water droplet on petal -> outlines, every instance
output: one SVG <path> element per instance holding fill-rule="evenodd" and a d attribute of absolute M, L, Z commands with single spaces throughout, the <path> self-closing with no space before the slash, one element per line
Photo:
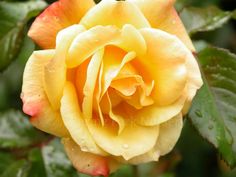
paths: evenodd
<path fill-rule="evenodd" d="M 88 152 L 88 148 L 84 146 L 80 148 L 82 149 L 81 150 L 85 152 Z"/>
<path fill-rule="evenodd" d="M 123 148 L 128 149 L 129 147 L 129 145 L 127 144 L 123 144 Z"/>

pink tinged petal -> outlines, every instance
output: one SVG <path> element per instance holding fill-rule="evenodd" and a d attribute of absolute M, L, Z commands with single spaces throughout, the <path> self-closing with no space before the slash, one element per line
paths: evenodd
<path fill-rule="evenodd" d="M 92 117 L 93 103 L 94 93 L 95 87 L 99 73 L 99 71 L 101 64 L 104 52 L 104 50 L 102 49 L 100 50 L 94 54 L 88 66 L 87 73 L 87 77 L 83 90 L 84 97 L 82 105 L 83 115 L 85 119 L 91 119 Z"/>
<path fill-rule="evenodd" d="M 32 115 L 31 122 L 35 127 L 41 130 L 55 135 L 65 137 L 69 135 L 61 119 L 60 115 L 56 112 L 54 112 L 49 103 L 43 87 L 43 74 L 44 66 L 51 60 L 55 53 L 55 50 L 45 50 L 43 51 L 37 51 L 32 54 L 27 63 L 25 69 L 23 78 L 22 95 L 21 95 L 23 102 L 23 111 L 27 114 Z"/>
<path fill-rule="evenodd" d="M 110 171 L 109 168 L 109 162 L 106 158 L 106 157 L 99 156 L 88 152 L 83 152 L 78 145 L 69 138 L 65 138 L 63 139 L 62 140 L 63 145 L 64 143 L 65 150 L 74 167 L 80 172 L 90 175 L 95 176 L 99 176 L 101 175 L 105 177 L 108 177 Z"/>
<path fill-rule="evenodd" d="M 104 0 L 94 7 L 82 18 L 80 23 L 89 28 L 99 25 L 104 25 L 102 26 L 110 25 L 114 25 L 120 28 L 121 28 L 126 24 L 131 24 L 137 28 L 151 27 L 150 26 L 148 22 L 140 11 L 134 4 L 124 1 L 117 1 L 113 0 L 107 1 Z"/>
<path fill-rule="evenodd" d="M 93 28 L 92 28 L 87 31 L 76 36 L 71 45 L 69 49 L 66 64 L 67 62 L 67 67 L 71 68 L 75 67 L 79 65 L 87 59 L 97 50 L 102 48 L 106 45 L 107 45 L 113 41 L 115 41 L 120 34 L 120 31 L 114 26 L 97 26 Z"/>
<path fill-rule="evenodd" d="M 195 51 L 195 49 L 186 31 L 184 26 L 175 9 L 174 8 L 174 4 L 175 0 L 126 0 L 129 2 L 134 4 L 140 9 L 151 25 L 154 28 L 160 29 L 169 33 L 177 36 L 191 51 Z"/>
<path fill-rule="evenodd" d="M 50 106 L 49 102 L 46 102 L 42 111 L 36 115 L 31 118 L 30 121 L 32 124 L 32 125 L 41 130 L 50 134 L 61 137 L 68 137 L 69 135 L 69 133 L 65 126 L 59 113 L 60 112 L 55 112 Z"/>
<path fill-rule="evenodd" d="M 71 25 L 79 23 L 80 20 L 89 9 L 95 5 L 94 1 L 92 0 L 59 0 L 48 7 L 41 15 L 37 17 L 30 29 L 28 34 L 40 47 L 48 49 L 49 48 L 55 48 L 56 40 L 56 36 L 59 31 Z"/>
<path fill-rule="evenodd" d="M 55 54 L 55 50 L 48 50 L 46 51 L 38 51 L 33 53 L 29 59 L 26 65 L 24 73 L 23 80 L 22 92 L 21 97 L 23 101 L 23 111 L 27 114 L 33 116 L 37 115 L 43 108 L 44 101 L 46 98 L 42 84 L 43 68 L 49 61 L 53 56 Z M 37 78 L 39 79 L 34 79 Z"/>
<path fill-rule="evenodd" d="M 60 100 L 62 96 L 64 86 L 66 79 L 66 66 L 65 62 L 67 54 L 67 52 L 75 36 L 84 31 L 85 29 L 83 26 L 79 25 L 73 25 L 59 32 L 57 36 L 57 44 L 55 52 L 55 54 L 53 57 L 45 67 L 44 74 L 44 86 L 47 96 L 48 97 L 51 104 L 55 110 L 58 110 L 60 106 Z"/>
<path fill-rule="evenodd" d="M 82 151 L 88 151 L 95 154 L 106 155 L 106 153 L 97 146 L 89 131 L 88 130 L 87 126 L 85 123 L 84 118 L 81 111 L 78 103 L 76 91 L 72 83 L 68 82 L 67 82 L 65 86 L 63 96 L 61 102 L 61 113 L 63 121 L 68 130 L 69 131 L 72 138 L 80 147 Z"/>
<path fill-rule="evenodd" d="M 178 38 L 163 31 L 152 29 L 145 28 L 140 30 L 143 35 L 146 42 L 148 50 L 146 54 L 138 58 L 137 62 L 141 62 L 141 66 L 137 66 L 141 72 L 143 70 L 146 74 L 154 80 L 155 86 L 152 93 L 152 97 L 158 105 L 163 106 L 171 104 L 175 102 L 182 94 L 184 90 L 186 84 L 187 78 L 187 71 L 185 63 L 191 53 Z"/>

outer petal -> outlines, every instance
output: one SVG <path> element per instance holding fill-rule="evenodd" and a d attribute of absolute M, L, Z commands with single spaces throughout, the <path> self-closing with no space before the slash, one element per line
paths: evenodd
<path fill-rule="evenodd" d="M 33 116 L 31 120 L 32 124 L 36 127 L 46 132 L 59 136 L 67 136 L 68 133 L 63 123 L 59 114 L 53 111 L 49 103 L 46 95 L 43 88 L 43 74 L 44 66 L 51 60 L 55 53 L 55 50 L 47 50 L 45 51 L 38 51 L 33 53 L 29 59 L 26 65 L 23 78 L 22 96 L 21 96 L 24 104 L 23 107 L 23 111 L 27 114 Z"/>
<path fill-rule="evenodd" d="M 113 127 L 113 126 L 108 123 L 103 127 L 99 125 L 96 121 L 92 120 L 88 121 L 87 122 L 87 123 L 89 130 L 94 138 L 97 144 L 104 150 L 110 154 L 116 156 L 120 156 L 124 157 L 124 159 L 128 160 L 136 156 L 143 154 L 147 152 L 153 148 L 156 142 L 159 132 L 159 127 L 157 126 L 149 127 L 145 127 L 137 125 L 131 120 L 124 125 L 126 125 L 121 133 L 117 135 L 116 129 L 115 131 Z M 125 118 L 124 116 L 124 120 L 128 120 Z"/>
<path fill-rule="evenodd" d="M 178 38 L 163 31 L 154 29 L 145 28 L 140 30 L 147 44 L 147 49 L 148 49 L 146 54 L 138 58 L 137 62 L 141 65 L 135 64 L 138 71 L 142 72 L 142 76 L 147 78 L 148 77 L 154 80 L 155 84 L 152 94 L 152 96 L 156 103 L 159 105 L 165 106 L 174 103 L 182 94 L 186 84 L 187 78 L 187 74 L 186 67 L 185 63 L 191 53 Z"/>
<path fill-rule="evenodd" d="M 196 60 L 193 56 L 189 56 L 187 62 L 186 60 L 186 65 L 188 72 L 188 76 L 186 90 L 187 99 L 185 103 L 184 109 L 183 110 L 183 114 L 186 114 L 191 105 L 191 102 L 197 91 L 203 84 L 202 78 L 201 77 L 201 73 L 198 64 Z"/>
<path fill-rule="evenodd" d="M 150 23 L 152 27 L 163 30 L 171 34 L 173 34 L 177 36 L 190 50 L 195 51 L 194 47 L 188 35 L 182 22 L 173 6 L 174 6 L 174 4 L 175 0 L 127 0 L 127 1 L 134 3 L 143 13 Z"/>
<path fill-rule="evenodd" d="M 58 110 L 60 106 L 60 100 L 62 96 L 63 90 L 64 85 L 66 80 L 66 66 L 65 62 L 67 54 L 67 52 L 75 36 L 84 31 L 86 29 L 81 25 L 73 25 L 59 32 L 57 36 L 57 44 L 55 54 L 50 62 L 45 66 L 44 75 L 44 87 L 48 97 L 51 104 L 55 110 Z"/>
<path fill-rule="evenodd" d="M 66 138 L 62 139 L 62 143 L 63 143 L 67 154 L 72 163 L 76 169 L 80 172 L 90 175 L 94 176 L 98 176 L 102 175 L 103 176 L 108 177 L 110 171 L 109 166 L 109 161 L 107 158 L 100 156 L 96 155 L 86 152 L 81 151 L 81 150 L 78 145 L 75 144 L 70 138 L 64 139 Z"/>
<path fill-rule="evenodd" d="M 67 82 L 65 86 L 64 91 L 63 97 L 61 101 L 61 112 L 62 118 L 66 127 L 67 127 L 73 139 L 80 147 L 82 151 L 88 151 L 92 153 L 105 155 L 106 153 L 99 148 L 96 144 L 92 137 L 87 128 L 87 125 L 85 124 L 83 116 L 78 104 L 76 91 L 74 87 L 71 83 Z"/>
<path fill-rule="evenodd" d="M 89 28 L 93 27 L 97 25 L 114 25 L 120 28 L 121 28 L 126 24 L 131 24 L 137 28 L 151 27 L 150 26 L 148 22 L 145 18 L 144 16 L 136 6 L 131 3 L 124 1 L 120 1 L 110 0 L 108 1 L 104 0 L 101 2 L 89 11 L 82 19 L 80 23 Z"/>
<path fill-rule="evenodd" d="M 182 115 L 181 113 L 176 116 L 168 121 L 161 124 L 160 127 L 160 134 L 157 140 L 157 142 L 154 148 L 153 147 L 153 152 L 155 152 L 159 151 L 160 155 L 162 156 L 170 152 L 173 148 L 180 136 L 183 125 L 183 120 Z"/>
<path fill-rule="evenodd" d="M 93 0 L 59 0 L 48 7 L 41 15 L 37 17 L 29 31 L 28 35 L 40 46 L 47 49 L 50 48 L 55 48 L 56 38 L 57 33 L 64 28 L 79 23 L 80 20 L 89 9 L 95 5 L 93 4 L 95 4 Z"/>
<path fill-rule="evenodd" d="M 160 129 L 159 136 L 157 140 L 156 144 L 151 150 L 146 153 L 139 156 L 133 158 L 127 161 L 124 159 L 120 157 L 116 158 L 119 162 L 123 163 L 136 164 L 145 163 L 153 161 L 158 161 L 159 157 L 164 155 L 171 151 L 176 143 L 181 133 L 181 132 L 183 125 L 183 121 L 182 116 L 183 115 L 179 114 L 178 115 L 169 120 L 165 122 L 160 125 Z"/>

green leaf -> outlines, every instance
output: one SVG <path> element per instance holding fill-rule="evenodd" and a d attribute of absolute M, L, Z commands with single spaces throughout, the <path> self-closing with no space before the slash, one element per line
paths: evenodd
<path fill-rule="evenodd" d="M 0 54 L 1 52 L 0 61 L 0 71 L 7 67 L 9 64 L 15 57 L 18 53 L 24 36 L 24 28 L 28 20 L 33 17 L 37 15 L 42 9 L 46 7 L 46 3 L 43 1 L 31 1 L 27 2 L 0 2 L 0 27 L 1 25 L 0 32 Z"/>
<path fill-rule="evenodd" d="M 64 151 L 64 149 L 62 145 L 58 139 L 56 139 L 49 144 L 45 146 L 43 146 L 42 150 L 42 154 L 46 171 L 47 177 L 64 177 L 68 176 L 73 177 L 78 177 L 78 176 L 75 170 L 72 166 L 70 161 L 68 159 Z"/>
<path fill-rule="evenodd" d="M 0 175 L 9 165 L 10 164 L 14 162 L 14 158 L 13 158 L 12 154 L 4 152 L 0 152 L 0 163 L 1 161 L 0 166 Z"/>
<path fill-rule="evenodd" d="M 31 164 L 31 168 L 29 172 L 29 177 L 47 177 L 46 174 L 46 173 L 45 169 L 42 155 L 41 150 L 42 149 L 36 148 L 32 149 L 29 153 L 28 158 Z"/>
<path fill-rule="evenodd" d="M 203 87 L 199 91 L 193 102 L 192 108 L 189 113 L 189 117 L 191 121 L 201 135 L 216 147 L 222 156 L 225 161 L 232 167 L 236 167 L 236 98 L 236 55 L 233 54 L 226 50 L 215 48 L 207 48 L 199 53 L 199 59 L 204 75 L 203 74 L 204 83 Z"/>
<path fill-rule="evenodd" d="M 234 19 L 236 19 L 236 10 L 234 10 L 232 17 Z"/>
<path fill-rule="evenodd" d="M 231 17 L 233 12 L 223 11 L 218 8 L 214 6 L 210 6 L 205 8 L 200 8 L 192 7 L 184 8 L 180 14 L 181 19 L 182 19 L 185 26 L 187 30 L 190 35 L 194 34 L 198 32 L 209 31 L 216 29 L 220 27 L 227 22 Z"/>
<path fill-rule="evenodd" d="M 10 66 L 1 73 L 0 74 L 0 96 L 1 100 L 0 105 L 0 110 L 5 110 L 5 109 L 14 107 L 15 108 L 21 109 L 22 103 L 19 96 L 21 91 L 23 73 L 25 65 L 26 62 L 34 50 L 35 49 L 35 45 L 31 39 L 29 37 L 25 36 L 24 40 L 23 38 L 23 43 L 20 51 L 19 54 L 14 62 L 12 62 Z"/>
<path fill-rule="evenodd" d="M 4 113 L 0 113 L 0 147 L 3 148 L 15 148 L 26 147 L 40 142 L 46 139 L 46 136 L 40 132 L 35 129 L 30 123 L 28 119 L 28 117 L 24 116 L 20 111 L 10 110 Z"/>
<path fill-rule="evenodd" d="M 1 177 L 28 177 L 28 173 L 30 168 L 30 163 L 25 160 L 21 160 L 17 161 L 13 163 L 9 166 L 8 167 L 1 175 Z"/>

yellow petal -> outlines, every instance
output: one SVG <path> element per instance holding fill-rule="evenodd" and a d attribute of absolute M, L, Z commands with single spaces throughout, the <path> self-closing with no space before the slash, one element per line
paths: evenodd
<path fill-rule="evenodd" d="M 55 48 L 56 40 L 56 36 L 59 31 L 67 27 L 80 22 L 81 17 L 83 17 L 86 12 L 95 4 L 93 0 L 59 0 L 48 7 L 41 15 L 37 17 L 30 29 L 28 35 L 40 46 L 47 49 L 50 48 Z"/>
<path fill-rule="evenodd" d="M 139 156 L 133 158 L 129 160 L 128 163 L 133 164 L 148 163 L 146 162 L 158 161 L 160 156 L 162 156 L 170 152 L 174 147 L 174 146 L 179 138 L 183 125 L 183 120 L 181 114 L 178 114 L 178 115 L 167 121 L 161 124 L 160 125 L 159 132 L 159 136 L 157 140 L 156 145 L 151 150 L 146 153 Z M 123 163 L 127 162 L 125 159 L 120 158 L 116 158 L 119 162 Z"/>
<path fill-rule="evenodd" d="M 80 33 L 84 31 L 85 29 L 83 26 L 79 25 L 73 25 L 69 27 L 60 31 L 58 35 L 57 36 L 57 44 L 55 54 L 53 57 L 45 67 L 44 74 L 44 86 L 47 96 L 48 97 L 51 104 L 55 110 L 58 110 L 60 106 L 60 100 L 62 96 L 63 90 L 64 85 L 66 80 L 66 66 L 65 61 L 67 52 L 75 36 Z"/>
<path fill-rule="evenodd" d="M 136 66 L 137 70 L 141 72 L 143 77 L 148 77 L 154 80 L 155 85 L 152 93 L 152 97 L 158 105 L 165 106 L 163 105 L 168 105 L 174 102 L 181 96 L 186 84 L 187 77 L 187 73 L 185 63 L 191 53 L 178 38 L 165 32 L 158 30 L 146 28 L 140 30 L 147 44 L 148 50 L 146 54 L 138 58 L 137 61 L 141 64 Z"/>
<path fill-rule="evenodd" d="M 129 24 L 125 24 L 122 29 L 121 31 L 121 35 L 117 40 L 112 43 L 113 44 L 118 47 L 119 47 L 124 50 L 128 52 L 133 51 L 139 56 L 145 54 L 147 47 L 145 41 L 143 37 L 140 33 L 134 26 Z"/>
<path fill-rule="evenodd" d="M 88 58 L 97 50 L 102 48 L 106 45 L 117 39 L 117 38 L 120 34 L 120 32 L 116 27 L 112 26 L 97 26 L 89 30 L 76 36 L 71 45 L 68 52 L 67 61 L 67 66 L 71 68 L 79 65 Z"/>
<path fill-rule="evenodd" d="M 195 58 L 191 55 L 192 56 L 189 56 L 187 61 L 186 62 L 186 66 L 188 71 L 188 75 L 186 89 L 187 100 L 186 101 L 183 110 L 183 114 L 185 115 L 188 111 L 191 105 L 192 100 L 194 96 L 195 96 L 197 91 L 203 84 L 202 78 L 201 77 L 201 73 L 197 62 Z"/>
<path fill-rule="evenodd" d="M 136 56 L 134 52 L 130 52 L 126 54 L 125 52 L 118 48 L 109 46 L 110 47 L 106 47 L 105 52 L 103 59 L 103 67 L 102 86 L 102 91 L 100 97 L 101 99 L 103 95 L 104 95 L 111 83 L 114 78 L 117 77 L 122 68 L 129 62 L 135 58 Z"/>
<path fill-rule="evenodd" d="M 151 126 L 158 125 L 169 120 L 180 113 L 181 113 L 182 109 L 183 109 L 186 98 L 186 96 L 182 96 L 182 97 L 177 100 L 177 101 L 170 105 L 164 106 L 160 107 L 162 106 L 155 105 L 155 104 L 137 111 L 133 113 L 133 119 L 135 119 L 138 124 L 145 126 Z"/>
<path fill-rule="evenodd" d="M 137 28 L 151 27 L 150 26 L 148 22 L 140 11 L 136 6 L 131 3 L 124 1 L 117 1 L 113 0 L 107 1 L 104 0 L 94 7 L 82 18 L 80 23 L 84 25 L 88 28 L 90 28 L 99 25 L 104 25 L 102 26 L 110 25 L 114 25 L 120 28 L 121 28 L 126 24 L 131 24 Z"/>
<path fill-rule="evenodd" d="M 181 112 L 180 114 L 179 114 L 166 122 L 162 123 L 160 126 L 160 131 L 159 136 L 157 140 L 157 142 L 154 148 L 153 147 L 153 152 L 157 152 L 157 150 L 160 154 L 162 156 L 170 152 L 173 148 L 180 136 L 183 125 L 183 120 Z"/>
<path fill-rule="evenodd" d="M 48 133 L 55 134 L 53 135 L 66 137 L 68 134 L 67 129 L 65 128 L 60 116 L 58 113 L 53 111 L 49 103 L 43 87 L 43 74 L 44 66 L 51 60 L 55 53 L 55 50 L 46 50 L 42 51 L 37 51 L 32 54 L 27 63 L 25 69 L 23 79 L 22 94 L 21 96 L 24 104 L 23 107 L 23 111 L 27 114 L 32 116 L 31 123 L 36 127 Z"/>
<path fill-rule="evenodd" d="M 118 133 L 120 134 L 123 130 L 125 126 L 125 121 L 123 117 L 119 115 L 119 113 L 121 110 L 115 112 L 115 109 L 114 111 L 112 105 L 109 94 L 107 92 L 104 96 L 107 102 L 108 108 L 107 107 L 108 111 L 109 117 L 116 122 L 119 126 L 119 128 Z"/>
<path fill-rule="evenodd" d="M 54 111 L 50 106 L 49 102 L 47 101 L 44 105 L 43 110 L 36 115 L 31 118 L 30 121 L 32 124 L 32 125 L 41 130 L 50 134 L 61 137 L 68 137 L 70 136 L 68 131 L 65 126 L 59 113 L 59 112 Z"/>
<path fill-rule="evenodd" d="M 83 89 L 84 97 L 82 106 L 83 110 L 83 114 L 85 119 L 91 119 L 92 117 L 93 106 L 93 102 L 95 86 L 97 79 L 99 75 L 99 70 L 101 65 L 102 59 L 104 52 L 103 48 L 102 50 L 100 50 L 94 54 L 88 66 L 87 71 L 87 78 Z"/>
<path fill-rule="evenodd" d="M 105 155 L 104 151 L 101 150 L 96 144 L 92 137 L 87 128 L 87 125 L 85 124 L 83 116 L 78 104 L 77 96 L 76 91 L 73 85 L 69 82 L 67 82 L 65 86 L 63 96 L 61 102 L 61 113 L 63 121 L 69 132 L 74 141 L 80 146 L 81 150 L 86 152 L 88 151 L 92 153 Z"/>
<path fill-rule="evenodd" d="M 105 177 L 108 177 L 110 171 L 109 166 L 109 160 L 105 157 L 100 156 L 87 152 L 82 152 L 78 145 L 69 138 L 65 138 L 63 139 L 62 140 L 63 145 L 64 143 L 65 150 L 74 167 L 80 172 L 90 175 L 96 176 L 100 176 L 101 175 Z"/>
<path fill-rule="evenodd" d="M 97 144 L 104 150 L 110 154 L 116 156 L 121 156 L 128 160 L 136 156 L 143 154 L 147 152 L 153 148 L 156 142 L 159 132 L 159 127 L 157 126 L 149 127 L 145 127 L 137 125 L 132 120 L 127 122 L 125 127 L 121 133 L 117 134 L 112 125 L 107 124 L 106 123 L 104 127 L 98 125 L 94 120 L 87 120 L 86 123 L 87 121 L 88 128 Z M 124 120 L 126 119 L 124 116 Z"/>
<path fill-rule="evenodd" d="M 160 29 L 169 33 L 177 36 L 190 50 L 195 51 L 194 47 L 186 31 L 184 26 L 175 9 L 174 8 L 174 4 L 175 0 L 126 0 L 134 4 L 140 9 L 151 25 L 154 28 Z"/>
<path fill-rule="evenodd" d="M 141 85 L 143 81 L 142 80 L 141 76 L 137 75 L 127 75 L 129 76 L 125 76 L 121 78 L 113 80 L 110 86 L 118 91 L 122 94 L 126 96 L 130 96 L 134 94 L 136 92 L 137 88 L 137 86 Z"/>

